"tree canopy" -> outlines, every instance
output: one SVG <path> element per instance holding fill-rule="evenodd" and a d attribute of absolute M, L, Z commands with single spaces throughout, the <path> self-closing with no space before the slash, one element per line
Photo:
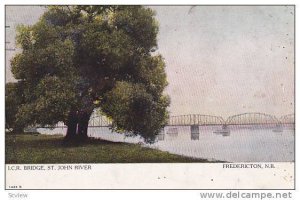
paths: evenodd
<path fill-rule="evenodd" d="M 11 113 L 16 124 L 32 125 L 36 124 L 45 125 L 53 125 L 60 121 L 65 122 L 68 127 L 67 138 L 71 138 L 76 135 L 87 136 L 87 127 L 90 116 L 94 109 L 98 109 L 113 121 L 113 128 L 118 131 L 126 131 L 143 137 L 146 142 L 153 142 L 155 137 L 166 123 L 168 116 L 167 108 L 170 102 L 169 97 L 163 94 L 164 89 L 167 85 L 164 59 L 156 52 L 157 44 L 158 24 L 154 17 L 154 10 L 141 6 L 50 6 L 35 25 L 28 26 L 22 25 L 18 27 L 17 42 L 22 51 L 11 60 L 12 72 L 18 82 L 13 84 L 19 98 L 16 102 L 18 109 Z M 7 102 L 12 93 L 7 91 Z"/>

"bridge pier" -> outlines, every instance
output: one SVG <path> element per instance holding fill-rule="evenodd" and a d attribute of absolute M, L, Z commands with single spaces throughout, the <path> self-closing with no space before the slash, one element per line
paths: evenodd
<path fill-rule="evenodd" d="M 274 127 L 272 131 L 275 132 L 283 132 L 283 128 L 282 124 L 278 123 L 279 124 L 276 124 L 275 129 Z"/>
<path fill-rule="evenodd" d="M 191 140 L 199 140 L 199 125 L 192 125 L 190 126 L 191 130 Z"/>

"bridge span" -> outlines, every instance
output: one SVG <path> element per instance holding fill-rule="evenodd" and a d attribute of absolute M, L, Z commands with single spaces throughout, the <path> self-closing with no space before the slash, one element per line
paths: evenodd
<path fill-rule="evenodd" d="M 184 126 L 189 126 L 190 128 L 191 140 L 199 140 L 199 131 L 201 126 L 216 126 L 216 130 L 213 131 L 214 133 L 219 134 L 226 136 L 230 135 L 230 128 L 236 126 L 256 126 L 267 127 L 272 128 L 274 132 L 282 132 L 284 126 L 294 126 L 295 122 L 295 115 L 293 114 L 285 115 L 278 118 L 276 116 L 264 113 L 254 112 L 252 113 L 243 113 L 235 115 L 230 116 L 225 120 L 220 116 L 207 115 L 197 114 L 184 115 L 174 116 L 170 116 L 167 125 L 169 128 L 163 130 L 158 136 L 158 140 L 163 140 L 165 132 L 172 135 L 177 135 L 178 131 L 177 127 Z M 112 120 L 105 116 L 96 114 L 93 114 L 89 122 L 89 127 L 111 127 L 113 122 Z M 67 128 L 64 123 L 60 122 L 54 127 L 59 128 Z"/>
<path fill-rule="evenodd" d="M 256 112 L 252 112 L 254 113 L 243 113 L 235 115 L 230 116 L 225 120 L 220 116 L 205 115 L 195 114 L 186 115 L 172 116 L 169 119 L 168 126 L 189 126 L 196 125 L 201 126 L 222 125 L 226 126 L 235 125 L 275 125 L 290 124 L 294 124 L 294 114 L 285 115 L 279 118 L 279 119 L 275 116 L 269 114 Z"/>
<path fill-rule="evenodd" d="M 223 118 L 219 116 L 207 115 L 196 114 L 192 114 L 188 115 L 172 116 L 169 119 L 167 126 L 186 126 L 197 125 L 201 126 L 212 125 L 223 125 L 225 122 Z"/>
<path fill-rule="evenodd" d="M 278 118 L 276 116 L 264 113 L 254 112 L 252 113 L 243 113 L 235 115 L 230 116 L 225 120 L 220 116 L 207 115 L 197 114 L 181 115 L 175 116 L 170 116 L 168 121 L 167 126 L 195 126 L 193 125 L 202 126 L 218 126 L 216 125 L 224 126 L 247 125 L 276 125 L 278 126 L 288 124 L 295 124 L 294 114 L 285 115 Z M 113 121 L 107 117 L 102 115 L 93 114 L 89 122 L 89 127 L 108 127 L 112 126 Z M 66 125 L 62 123 L 58 123 L 55 127 L 62 127 Z"/>

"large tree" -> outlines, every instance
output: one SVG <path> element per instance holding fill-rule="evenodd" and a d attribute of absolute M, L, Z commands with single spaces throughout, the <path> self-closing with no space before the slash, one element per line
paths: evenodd
<path fill-rule="evenodd" d="M 77 138 L 84 140 L 87 136 L 88 123 L 93 110 L 98 108 L 108 117 L 112 119 L 114 130 L 130 132 L 136 135 L 140 135 L 148 142 L 152 142 L 156 136 L 166 123 L 168 116 L 167 108 L 169 104 L 169 97 L 163 94 L 164 89 L 167 85 L 165 70 L 165 64 L 162 57 L 157 52 L 157 42 L 158 24 L 154 17 L 154 13 L 151 9 L 140 6 L 50 6 L 37 23 L 31 26 L 18 26 L 17 42 L 22 50 L 11 60 L 12 72 L 19 84 L 15 84 L 16 89 L 22 97 L 17 110 L 13 118 L 17 124 L 32 125 L 53 125 L 62 120 L 68 126 L 66 140 Z"/>

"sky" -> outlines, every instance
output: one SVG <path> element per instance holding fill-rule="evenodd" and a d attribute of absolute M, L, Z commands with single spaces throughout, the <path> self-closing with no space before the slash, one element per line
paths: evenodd
<path fill-rule="evenodd" d="M 158 51 L 165 59 L 167 76 L 169 84 L 165 92 L 171 99 L 171 104 L 169 110 L 171 115 L 200 114 L 206 114 L 227 117 L 235 114 L 249 112 L 264 112 L 279 117 L 283 115 L 294 113 L 294 6 L 150 6 L 156 13 L 156 18 L 159 22 L 158 45 Z M 6 45 L 6 48 L 14 48 L 15 28 L 17 24 L 35 24 L 46 8 L 35 6 L 6 6 L 6 25 L 10 26 L 6 31 L 6 41 L 11 42 Z M 11 74 L 9 61 L 17 51 L 6 51 L 6 82 L 14 80 Z"/>

